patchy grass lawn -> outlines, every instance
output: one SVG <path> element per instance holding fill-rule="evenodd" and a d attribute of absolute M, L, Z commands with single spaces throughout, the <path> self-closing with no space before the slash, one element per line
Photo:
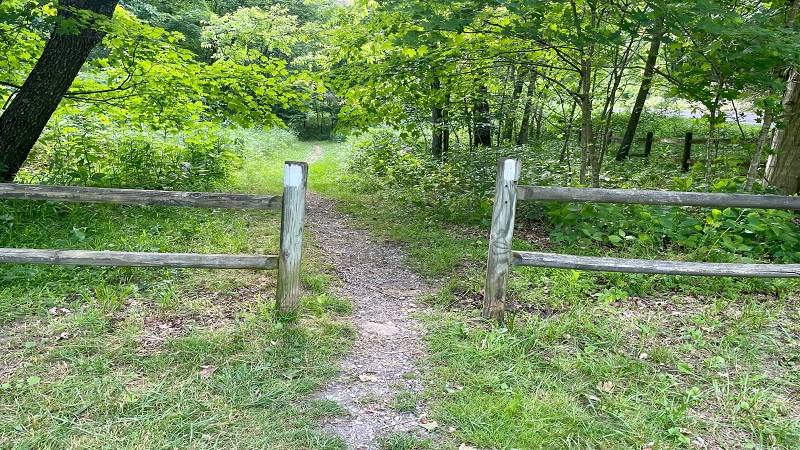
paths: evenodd
<path fill-rule="evenodd" d="M 283 323 L 273 315 L 275 272 L 0 265 L 0 448 L 62 449 L 67 448 L 210 448 L 343 449 L 341 440 L 318 429 L 317 417 L 340 413 L 335 406 L 308 396 L 336 372 L 336 360 L 353 338 L 352 330 L 338 319 L 350 306 L 328 292 L 328 277 L 313 254 L 306 253 L 300 319 L 295 324 Z M 278 246 L 279 216 L 277 212 L 242 212 L 5 201 L 0 205 L 6 225 L 0 233 L 0 247 L 57 248 L 276 254 Z M 283 159 L 300 159 L 309 147 L 296 145 L 291 152 L 284 153 L 287 136 L 252 131 L 245 137 L 253 143 L 244 175 L 231 187 L 238 191 L 280 193 Z M 271 168 L 269 174 L 258 179 L 253 165 Z"/>

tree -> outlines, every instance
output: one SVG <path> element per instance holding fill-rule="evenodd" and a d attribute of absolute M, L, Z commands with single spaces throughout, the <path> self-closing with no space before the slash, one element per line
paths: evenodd
<path fill-rule="evenodd" d="M 624 161 L 628 156 L 642 112 L 652 84 L 657 59 L 660 45 L 665 31 L 660 23 L 652 33 L 652 37 L 645 62 L 641 84 L 635 100 L 626 130 L 616 157 L 617 161 Z"/>
<path fill-rule="evenodd" d="M 48 121 L 72 83 L 94 47 L 102 40 L 105 34 L 104 25 L 112 16 L 119 0 L 62 0 L 58 8 L 58 19 L 39 59 L 21 87 L 0 117 L 0 182 L 11 182 L 25 161 Z"/>

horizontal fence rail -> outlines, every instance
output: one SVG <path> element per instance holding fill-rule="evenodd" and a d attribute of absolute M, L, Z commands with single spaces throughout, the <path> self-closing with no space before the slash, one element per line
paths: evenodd
<path fill-rule="evenodd" d="M 704 263 L 680 261 L 660 261 L 650 260 L 579 256 L 559 254 L 513 251 L 512 256 L 512 263 L 516 266 L 528 266 L 598 271 L 695 276 L 741 277 L 758 278 L 800 278 L 800 264 L 746 264 L 724 263 Z"/>
<path fill-rule="evenodd" d="M 277 269 L 278 256 L 266 255 L 197 254 L 189 253 L 166 253 L 66 250 L 52 250 L 0 248 L 0 263 L 48 264 L 53 265 L 79 265 L 102 266 L 186 268 L 233 269 L 247 269 L 268 270 Z"/>
<path fill-rule="evenodd" d="M 277 270 L 276 308 L 283 313 L 292 313 L 297 309 L 300 291 L 300 271 L 303 236 L 308 169 L 307 163 L 287 161 L 284 166 L 283 196 L 123 189 L 14 184 L 0 183 L 0 199 L 35 200 L 129 205 L 268 210 L 281 210 L 280 251 L 279 256 L 265 255 L 251 255 L 131 252 L 76 250 L 0 248 L 0 263 L 142 267 Z"/>
<path fill-rule="evenodd" d="M 126 205 L 192 207 L 238 209 L 277 210 L 281 208 L 282 196 L 218 193 L 142 190 L 134 189 L 95 188 L 91 187 L 10 184 L 0 183 L 0 198 L 11 199 L 115 204 Z"/>
<path fill-rule="evenodd" d="M 674 206 L 725 207 L 794 210 L 800 210 L 800 197 L 794 197 L 774 195 L 716 194 L 693 192 L 616 189 L 594 189 L 559 187 L 531 186 L 516 186 L 518 200 L 556 201 L 655 205 Z"/>
<path fill-rule="evenodd" d="M 720 194 L 666 191 L 528 186 L 517 186 L 521 169 L 520 160 L 505 158 L 498 161 L 497 180 L 491 229 L 483 310 L 483 316 L 503 322 L 508 274 L 511 266 L 530 266 L 582 270 L 673 275 L 775 278 L 800 278 L 800 264 L 745 264 L 647 260 L 581 256 L 547 253 L 512 251 L 512 242 L 516 200 L 610 203 L 707 207 L 729 207 L 792 210 L 800 210 L 800 197 L 768 195 Z"/>

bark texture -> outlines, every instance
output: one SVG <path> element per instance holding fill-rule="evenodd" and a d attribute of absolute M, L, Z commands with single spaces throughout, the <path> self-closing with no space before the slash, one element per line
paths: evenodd
<path fill-rule="evenodd" d="M 103 39 L 105 33 L 99 30 L 97 24 L 102 20 L 111 18 L 118 2 L 117 0 L 61 0 L 58 13 L 59 20 L 45 46 L 42 54 L 26 80 L 0 117 L 0 182 L 11 182 L 24 163 L 48 121 L 72 83 L 94 47 Z M 82 10 L 91 12 L 103 17 L 88 20 L 78 19 L 75 11 Z M 67 20 L 78 20 L 78 31 L 65 30 L 60 26 Z"/>
<path fill-rule="evenodd" d="M 795 68 L 791 68 L 783 104 L 784 115 L 783 120 L 785 127 L 776 129 L 772 145 L 772 153 L 768 159 L 765 171 L 765 183 L 774 187 L 782 194 L 791 195 L 800 192 L 800 87 L 797 80 L 800 75 Z"/>

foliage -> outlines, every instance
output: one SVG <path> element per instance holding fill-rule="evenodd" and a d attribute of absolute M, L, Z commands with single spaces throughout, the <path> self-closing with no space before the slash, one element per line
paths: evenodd
<path fill-rule="evenodd" d="M 800 249 L 800 235 L 794 222 L 794 213 L 784 211 L 736 209 L 732 208 L 704 210 L 693 208 L 672 207 L 664 208 L 635 205 L 576 204 L 563 204 L 551 209 L 549 214 L 555 227 L 552 236 L 553 244 L 565 244 L 585 248 L 589 246 L 605 247 L 614 252 L 624 251 L 634 255 L 653 255 L 664 252 L 679 254 L 702 261 L 727 262 L 732 259 L 759 260 L 771 260 L 782 263 L 797 263 Z"/>
<path fill-rule="evenodd" d="M 78 113 L 60 117 L 40 140 L 40 146 L 29 162 L 27 170 L 19 175 L 22 181 L 50 184 L 182 190 L 208 190 L 224 181 L 239 165 L 242 149 L 239 141 L 226 137 L 221 129 L 211 124 L 181 132 L 162 133 L 145 131 L 138 131 L 116 126 L 104 116 L 95 116 L 90 119 Z"/>
<path fill-rule="evenodd" d="M 711 209 L 603 204 L 553 204 L 544 206 L 527 202 L 518 204 L 517 221 L 521 228 L 547 219 L 553 225 L 551 237 L 554 244 L 565 245 L 585 253 L 628 252 L 633 255 L 650 257 L 677 254 L 682 258 L 702 261 L 761 260 L 780 262 L 797 262 L 800 249 L 800 235 L 793 212 L 769 210 Z M 364 134 L 355 142 L 350 169 L 366 177 L 368 190 L 377 186 L 386 191 L 394 201 L 402 201 L 426 211 L 432 219 L 488 227 L 491 214 L 496 162 L 499 157 L 517 157 L 523 160 L 522 184 L 551 185 L 570 170 L 567 163 L 556 163 L 556 147 L 472 149 L 453 148 L 445 162 L 436 160 L 418 143 L 402 138 L 400 132 L 385 128 L 378 128 Z M 692 175 L 687 178 L 679 177 L 679 166 L 654 165 L 645 161 L 615 165 L 602 176 L 607 185 L 631 188 L 664 188 L 664 175 L 673 174 L 672 189 L 684 191 L 693 190 Z M 716 179 L 711 187 L 716 192 L 741 192 L 743 181 L 736 173 L 742 161 L 735 149 L 729 149 L 720 156 L 718 175 L 732 177 Z M 670 119 L 667 124 L 681 123 L 689 127 L 691 121 Z M 656 129 L 674 126 L 656 124 Z"/>

